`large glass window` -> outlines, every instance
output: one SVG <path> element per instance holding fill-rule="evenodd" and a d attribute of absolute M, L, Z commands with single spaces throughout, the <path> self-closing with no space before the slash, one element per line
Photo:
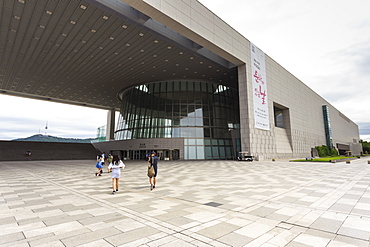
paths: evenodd
<path fill-rule="evenodd" d="M 283 110 L 275 106 L 274 105 L 274 109 L 275 125 L 277 127 L 284 128 L 283 117 Z"/>
<path fill-rule="evenodd" d="M 185 152 L 184 157 L 187 159 L 228 159 L 232 158 L 232 145 L 230 131 L 229 133 L 230 125 L 239 126 L 239 109 L 238 94 L 236 90 L 223 85 L 205 82 L 191 81 L 165 81 L 140 85 L 124 91 L 120 92 L 119 97 L 122 103 L 115 139 L 118 140 L 148 138 L 184 138 L 189 141 L 185 142 Z"/>

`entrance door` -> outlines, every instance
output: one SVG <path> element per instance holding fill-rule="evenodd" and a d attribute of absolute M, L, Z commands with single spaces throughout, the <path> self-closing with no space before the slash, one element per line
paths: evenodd
<path fill-rule="evenodd" d="M 169 160 L 178 160 L 179 158 L 179 150 L 177 149 L 172 149 L 174 150 L 169 150 Z"/>
<path fill-rule="evenodd" d="M 341 144 L 337 143 L 337 145 L 338 151 L 340 155 L 348 155 L 350 151 L 350 146 L 346 144 Z"/>
<path fill-rule="evenodd" d="M 180 155 L 179 149 L 175 149 L 167 150 L 169 149 L 165 150 L 156 150 L 156 154 L 159 160 L 178 160 Z M 132 160 L 144 160 L 146 159 L 146 155 L 150 155 L 152 151 L 150 150 L 130 150 L 129 153 L 129 158 Z"/>
<path fill-rule="evenodd" d="M 140 150 L 131 150 L 129 151 L 130 155 L 130 159 L 132 160 L 136 160 L 140 159 Z"/>
<path fill-rule="evenodd" d="M 158 150 L 157 153 L 158 159 L 160 160 L 164 160 L 164 151 L 162 150 Z"/>

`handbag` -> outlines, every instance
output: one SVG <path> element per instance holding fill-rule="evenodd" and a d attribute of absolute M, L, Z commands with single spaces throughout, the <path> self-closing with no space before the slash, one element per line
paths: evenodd
<path fill-rule="evenodd" d="M 155 175 L 154 166 L 152 165 L 148 165 L 148 170 L 147 175 L 150 179 L 151 178 Z"/>

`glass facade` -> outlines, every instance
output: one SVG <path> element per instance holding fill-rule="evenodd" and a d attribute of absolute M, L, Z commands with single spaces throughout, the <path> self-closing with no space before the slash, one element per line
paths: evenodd
<path fill-rule="evenodd" d="M 97 136 L 95 141 L 92 142 L 105 142 L 106 140 L 106 126 L 102 126 L 98 128 L 97 131 Z"/>
<path fill-rule="evenodd" d="M 327 147 L 330 147 L 328 148 L 333 149 L 334 147 L 332 138 L 332 134 L 330 121 L 330 117 L 329 108 L 327 105 L 323 105 L 322 108 L 323 112 L 324 124 L 325 132 Z"/>
<path fill-rule="evenodd" d="M 120 92 L 119 97 L 122 103 L 120 112 L 120 116 L 115 134 L 115 139 L 120 140 L 154 138 L 184 138 L 184 159 L 231 159 L 235 157 L 237 150 L 233 150 L 233 146 L 230 129 L 239 129 L 239 102 L 238 92 L 234 89 L 218 84 L 196 81 L 165 81 L 145 84 Z"/>

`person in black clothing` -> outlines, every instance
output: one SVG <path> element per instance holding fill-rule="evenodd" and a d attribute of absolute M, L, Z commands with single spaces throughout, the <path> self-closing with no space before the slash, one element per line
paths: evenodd
<path fill-rule="evenodd" d="M 155 152 L 152 152 L 151 156 L 149 158 L 148 163 L 152 165 L 154 168 L 155 173 L 153 177 L 149 177 L 150 187 L 151 191 L 152 190 L 155 188 L 156 184 L 156 179 L 158 168 L 158 157 L 157 157 Z"/>

